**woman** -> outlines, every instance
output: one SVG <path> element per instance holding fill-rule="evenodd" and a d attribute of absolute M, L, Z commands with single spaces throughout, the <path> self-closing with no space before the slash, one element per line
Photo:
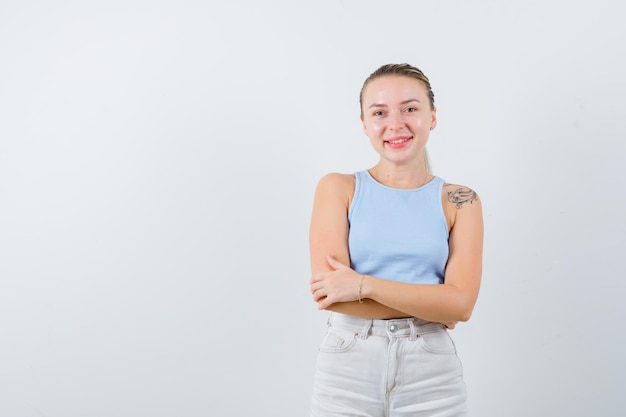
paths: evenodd
<path fill-rule="evenodd" d="M 428 78 L 418 69 L 407 64 L 389 64 L 379 68 L 367 78 L 360 93 L 361 115 L 364 131 L 380 158 L 373 168 L 352 174 L 328 174 L 321 179 L 316 189 L 310 229 L 311 291 L 319 309 L 330 311 L 328 332 L 320 348 L 314 384 L 311 416 L 381 416 L 466 416 L 466 394 L 461 365 L 447 329 L 469 319 L 478 295 L 481 277 L 483 229 L 481 203 L 476 193 L 468 187 L 450 184 L 431 174 L 425 147 L 430 133 L 437 124 L 434 96 Z"/>

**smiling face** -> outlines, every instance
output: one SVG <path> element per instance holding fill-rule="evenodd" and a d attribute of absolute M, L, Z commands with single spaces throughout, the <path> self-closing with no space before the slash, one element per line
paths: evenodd
<path fill-rule="evenodd" d="M 430 131 L 436 124 L 436 109 L 431 108 L 431 103 L 426 88 L 422 82 L 414 78 L 401 75 L 386 75 L 370 80 L 363 91 L 362 100 L 362 119 L 364 131 L 369 138 L 373 147 L 382 159 L 396 164 L 423 163 L 424 148 L 428 139 Z"/>

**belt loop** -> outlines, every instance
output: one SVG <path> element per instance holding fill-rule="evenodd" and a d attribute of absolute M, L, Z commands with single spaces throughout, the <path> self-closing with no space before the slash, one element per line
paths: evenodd
<path fill-rule="evenodd" d="M 373 322 L 372 320 L 366 320 L 363 327 L 362 328 L 359 332 L 358 335 L 361 339 L 367 339 L 370 330 L 372 326 Z"/>
<path fill-rule="evenodd" d="M 418 335 L 417 332 L 417 328 L 415 322 L 413 318 L 412 318 L 408 320 L 410 328 L 410 335 L 409 340 L 413 341 L 417 340 Z"/>

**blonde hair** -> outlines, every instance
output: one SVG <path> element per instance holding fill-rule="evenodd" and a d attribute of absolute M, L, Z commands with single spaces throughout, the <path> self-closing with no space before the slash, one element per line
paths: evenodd
<path fill-rule="evenodd" d="M 435 109 L 435 105 L 434 94 L 432 90 L 430 82 L 427 76 L 418 68 L 406 63 L 400 64 L 387 64 L 380 67 L 368 76 L 368 77 L 364 82 L 359 95 L 360 110 L 361 118 L 363 118 L 363 94 L 365 89 L 370 82 L 381 77 L 393 75 L 403 76 L 415 79 L 421 82 L 425 86 L 431 109 Z M 432 174 L 430 159 L 426 149 L 424 149 L 424 161 L 427 172 Z"/>

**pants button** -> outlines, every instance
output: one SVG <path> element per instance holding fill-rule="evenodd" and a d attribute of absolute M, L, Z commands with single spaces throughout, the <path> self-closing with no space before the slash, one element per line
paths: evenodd
<path fill-rule="evenodd" d="M 389 328 L 389 330 L 393 333 L 395 333 L 397 330 L 397 326 L 395 325 L 391 325 Z"/>

